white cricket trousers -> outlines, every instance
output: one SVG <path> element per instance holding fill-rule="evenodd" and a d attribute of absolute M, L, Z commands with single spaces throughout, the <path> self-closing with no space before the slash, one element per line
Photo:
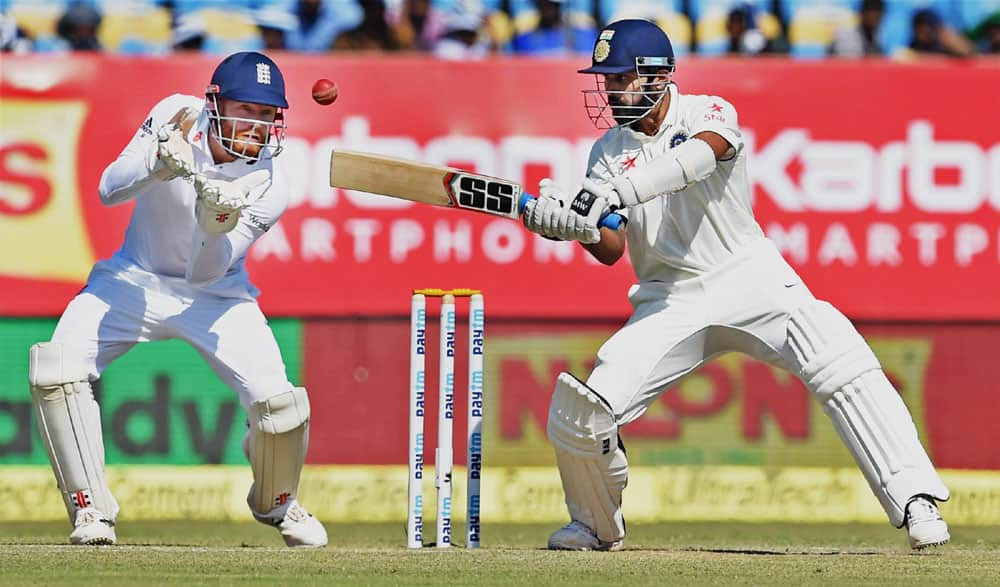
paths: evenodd
<path fill-rule="evenodd" d="M 726 264 L 705 275 L 669 284 L 645 283 L 634 286 L 628 295 L 635 311 L 628 322 L 599 349 L 596 366 L 586 383 L 609 402 L 621 426 L 635 420 L 671 385 L 715 356 L 730 351 L 742 352 L 760 360 L 785 368 L 800 376 L 800 370 L 789 344 L 787 327 L 792 311 L 818 302 L 769 240 L 761 239 L 748 246 Z"/>
<path fill-rule="evenodd" d="M 188 287 L 182 294 L 167 284 L 159 285 L 153 282 L 143 287 L 110 271 L 95 269 L 86 286 L 68 305 L 58 323 L 52 338 L 52 342 L 61 342 L 71 355 L 68 359 L 83 361 L 91 381 L 97 380 L 107 366 L 139 342 L 181 338 L 191 344 L 225 383 L 236 392 L 244 409 L 249 409 L 250 404 L 294 388 L 288 380 L 279 348 L 263 314 L 255 300 L 217 297 Z"/>

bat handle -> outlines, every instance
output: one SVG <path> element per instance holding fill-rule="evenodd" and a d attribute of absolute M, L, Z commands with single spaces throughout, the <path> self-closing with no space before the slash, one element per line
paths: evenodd
<path fill-rule="evenodd" d="M 611 212 L 602 216 L 598 224 L 601 227 L 608 228 L 617 231 L 621 229 L 625 223 L 625 218 L 617 213 Z M 519 203 L 519 212 L 523 213 L 526 206 L 532 199 L 537 198 L 534 195 L 526 193 L 522 193 Z"/>

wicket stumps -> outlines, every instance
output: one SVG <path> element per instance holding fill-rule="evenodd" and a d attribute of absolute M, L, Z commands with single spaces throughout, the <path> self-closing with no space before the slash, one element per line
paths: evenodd
<path fill-rule="evenodd" d="M 423 502 L 425 374 L 426 360 L 426 297 L 441 297 L 440 328 L 438 442 L 435 451 L 435 484 L 437 491 L 437 511 L 436 544 L 438 548 L 449 548 L 451 543 L 454 399 L 456 336 L 456 297 L 469 297 L 468 391 L 466 548 L 480 547 L 480 478 L 482 470 L 482 425 L 484 381 L 483 363 L 485 318 L 483 296 L 479 290 L 463 289 L 418 289 L 413 291 L 411 302 L 410 337 L 409 422 L 409 458 L 407 543 L 409 548 L 421 548 L 423 544 Z"/>

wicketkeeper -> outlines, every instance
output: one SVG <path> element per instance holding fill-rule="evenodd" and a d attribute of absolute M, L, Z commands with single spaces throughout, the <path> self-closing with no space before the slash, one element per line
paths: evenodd
<path fill-rule="evenodd" d="M 289 197 L 285 181 L 277 174 L 271 159 L 281 151 L 286 103 L 282 73 L 271 59 L 255 51 L 230 55 L 217 66 L 204 98 L 174 94 L 157 103 L 120 156 L 104 170 L 98 191 L 106 206 L 134 200 L 134 208 L 122 247 L 110 258 L 95 264 L 85 288 L 69 303 L 50 341 L 30 347 L 31 392 L 40 430 L 73 527 L 69 540 L 74 544 L 114 544 L 118 505 L 105 479 L 101 418 L 91 387 L 108 365 L 138 342 L 178 338 L 193 345 L 221 378 L 237 394 L 250 419 L 245 445 L 254 480 L 247 501 L 255 519 L 277 527 L 288 546 L 323 546 L 328 542 L 324 526 L 297 503 L 297 488 L 307 449 L 310 406 L 306 390 L 290 383 L 277 343 L 256 301 L 257 290 L 249 281 L 245 265 L 247 250 L 285 212 Z"/>

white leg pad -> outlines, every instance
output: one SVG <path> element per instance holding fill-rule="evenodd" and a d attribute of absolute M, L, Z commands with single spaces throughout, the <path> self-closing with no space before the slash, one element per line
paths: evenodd
<path fill-rule="evenodd" d="M 619 443 L 617 422 L 609 404 L 585 384 L 568 373 L 561 373 L 558 378 L 551 402 L 547 429 L 548 437 L 554 446 L 567 505 L 571 518 L 589 527 L 602 542 L 610 543 L 624 539 L 625 528 L 621 507 L 622 493 L 627 483 L 627 458 Z"/>
<path fill-rule="evenodd" d="M 794 313 L 789 322 L 789 339 L 801 367 L 801 376 L 820 403 L 857 463 L 894 526 L 901 527 L 905 522 L 905 506 L 913 496 L 923 494 L 942 501 L 949 499 L 949 494 L 920 442 L 916 428 L 904 403 L 885 375 L 867 343 L 841 313 L 825 302 L 818 302 Z"/>
<path fill-rule="evenodd" d="M 29 380 L 32 398 L 42 440 L 45 446 L 71 522 L 75 521 L 77 511 L 84 508 L 97 508 L 113 523 L 117 518 L 119 507 L 108 486 L 104 471 L 105 459 L 99 408 L 94 398 L 86 370 L 77 364 L 73 357 L 68 356 L 62 343 L 50 342 L 34 344 L 29 351 Z"/>
<path fill-rule="evenodd" d="M 295 499 L 308 445 L 308 423 L 311 410 L 305 388 L 294 388 L 288 391 L 251 404 L 249 416 L 248 445 L 249 458 L 254 478 L 254 484 L 248 497 L 248 503 L 255 517 L 259 520 L 267 522 L 279 522 L 284 515 L 284 511 Z"/>

